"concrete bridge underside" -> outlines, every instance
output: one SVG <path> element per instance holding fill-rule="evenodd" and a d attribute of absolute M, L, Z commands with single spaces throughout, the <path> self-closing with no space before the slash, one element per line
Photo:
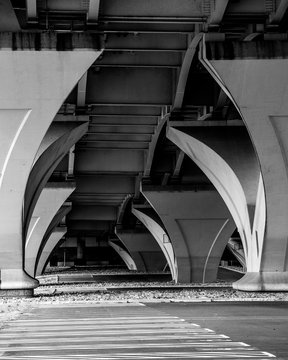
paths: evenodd
<path fill-rule="evenodd" d="M 282 0 L 204 0 L 141 0 L 37 1 L 0 0 L 0 217 L 0 252 L 1 290 L 30 294 L 38 284 L 35 276 L 42 272 L 52 252 L 64 239 L 96 239 L 109 243 L 122 257 L 130 269 L 159 269 L 168 264 L 174 280 L 180 282 L 205 282 L 215 280 L 221 255 L 236 228 L 241 239 L 247 272 L 233 287 L 241 290 L 256 291 L 271 290 L 288 291 L 288 173 L 287 169 L 288 137 L 288 0 Z"/>

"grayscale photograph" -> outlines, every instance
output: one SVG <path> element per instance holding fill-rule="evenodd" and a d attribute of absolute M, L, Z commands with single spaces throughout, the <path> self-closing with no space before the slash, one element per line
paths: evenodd
<path fill-rule="evenodd" d="M 0 0 L 0 360 L 180 360 L 184 359 L 241 360 L 288 360 L 288 0 Z"/>

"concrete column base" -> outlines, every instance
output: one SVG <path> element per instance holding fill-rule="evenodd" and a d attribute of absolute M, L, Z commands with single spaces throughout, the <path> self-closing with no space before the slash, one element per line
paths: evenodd
<path fill-rule="evenodd" d="M 12 291 L 17 290 L 21 291 L 32 290 L 32 292 L 34 288 L 38 287 L 39 283 L 38 280 L 35 279 L 31 277 L 21 269 L 1 269 L 1 282 L 0 289 L 3 290 L 10 290 Z"/>
<path fill-rule="evenodd" d="M 192 272 L 191 268 L 191 264 L 190 259 L 188 253 L 187 256 L 183 257 L 178 256 L 177 258 L 178 274 L 177 283 L 189 283 L 193 281 L 194 282 L 200 282 L 202 281 L 198 279 L 196 281 L 195 278 L 192 280 L 192 276 L 191 272 Z"/>
<path fill-rule="evenodd" d="M 34 296 L 34 289 L 24 289 L 16 290 L 18 289 L 10 290 L 6 289 L 8 290 L 0 290 L 0 298 L 7 298 L 14 297 L 29 298 Z"/>
<path fill-rule="evenodd" d="M 288 291 L 288 272 L 248 272 L 239 280 L 233 284 L 233 288 L 238 290 L 245 291 Z"/>

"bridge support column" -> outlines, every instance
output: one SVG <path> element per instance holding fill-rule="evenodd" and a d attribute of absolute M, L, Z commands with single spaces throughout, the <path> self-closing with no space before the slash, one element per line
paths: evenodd
<path fill-rule="evenodd" d="M 228 44 L 224 43 L 203 43 L 201 55 L 203 64 L 234 103 L 245 122 L 258 156 L 261 168 L 264 186 L 264 193 L 262 201 L 262 205 L 266 203 L 266 223 L 262 248 L 260 254 L 260 260 L 258 268 L 246 274 L 241 280 L 234 284 L 235 288 L 247 291 L 259 291 L 263 290 L 272 291 L 288 291 L 288 168 L 288 80 L 288 44 L 285 40 L 281 42 L 261 42 L 261 52 L 257 52 L 257 43 Z"/>
<path fill-rule="evenodd" d="M 35 276 L 35 266 L 38 252 L 47 229 L 48 229 L 49 225 L 60 208 L 69 196 L 75 189 L 75 183 L 64 182 L 62 183 L 48 183 L 42 192 L 35 208 L 33 214 L 28 231 L 25 247 L 25 269 L 28 274 L 33 277 Z"/>
<path fill-rule="evenodd" d="M 143 186 L 142 192 L 146 198 L 157 212 L 163 223 L 168 233 L 175 252 L 178 269 L 178 282 L 210 282 L 216 280 L 220 260 L 228 240 L 235 229 L 235 225 L 230 214 L 223 201 L 217 192 L 213 190 L 201 191 L 181 191 L 154 189 L 149 186 Z"/>
<path fill-rule="evenodd" d="M 1 145 L 0 164 L 0 219 L 0 243 L 1 247 L 0 258 L 1 281 L 0 289 L 16 290 L 31 290 L 37 286 L 38 282 L 27 275 L 23 268 L 23 245 L 24 237 L 22 224 L 23 204 L 25 190 L 30 170 L 42 139 L 60 106 L 81 77 L 101 52 L 94 49 L 82 49 L 78 51 L 56 51 L 57 44 L 51 45 L 58 35 L 49 42 L 45 37 L 54 36 L 47 34 L 42 34 L 39 46 L 44 49 L 38 52 L 30 48 L 25 50 L 24 47 L 32 42 L 25 41 L 25 34 L 14 35 L 15 39 L 23 42 L 19 51 L 12 51 L 13 43 L 13 35 L 6 33 L 1 35 L 0 40 L 1 49 L 0 54 L 0 76 L 1 80 L 0 91 L 0 141 Z M 51 48 L 45 50 L 44 43 Z"/>
<path fill-rule="evenodd" d="M 155 211 L 150 208 L 132 208 L 132 212 L 143 224 L 150 232 L 153 236 L 157 242 L 163 253 L 169 266 L 172 278 L 177 284 L 178 281 L 178 275 L 177 262 L 172 244 L 158 216 L 156 216 Z"/>
<path fill-rule="evenodd" d="M 161 249 L 152 235 L 152 234 L 146 231 L 132 230 L 128 231 L 128 230 L 117 229 L 116 234 L 121 241 L 125 246 L 129 252 L 135 263 L 137 267 L 137 270 L 142 271 L 152 272 L 159 271 L 163 271 L 164 268 L 167 262 L 165 258 Z"/>
<path fill-rule="evenodd" d="M 137 271 L 138 269 L 136 264 L 134 260 L 126 249 L 125 249 L 119 244 L 121 243 L 120 240 L 112 239 L 108 241 L 108 244 L 114 249 L 124 262 L 129 270 L 133 271 Z"/>
<path fill-rule="evenodd" d="M 41 275 L 44 271 L 50 256 L 53 250 L 65 234 L 67 232 L 67 228 L 64 226 L 60 226 L 62 227 L 56 227 L 47 240 L 47 241 L 41 252 L 41 254 L 37 263 L 35 274 L 37 276 Z"/>
<path fill-rule="evenodd" d="M 216 122 L 210 126 L 200 127 L 180 128 L 176 129 L 178 123 L 174 121 L 173 126 L 169 126 L 167 133 L 167 137 L 173 142 L 193 160 L 201 169 L 213 184 L 227 206 L 238 230 L 242 241 L 248 271 L 252 271 L 259 266 L 259 257 L 257 254 L 257 249 L 261 249 L 263 244 L 263 235 L 265 220 L 265 205 L 259 200 L 263 194 L 262 178 L 260 178 L 260 169 L 256 155 L 245 126 L 227 126 L 215 127 Z M 257 232 L 258 236 L 252 236 Z"/>
<path fill-rule="evenodd" d="M 55 169 L 70 149 L 86 132 L 88 128 L 88 123 L 66 122 L 53 122 L 46 133 L 37 152 L 35 160 L 27 182 L 24 201 L 24 216 L 25 235 L 26 237 L 31 218 L 36 205 L 41 193 Z"/>
<path fill-rule="evenodd" d="M 65 221 L 65 217 L 71 210 L 72 207 L 70 202 L 65 202 L 58 211 L 49 225 L 41 242 L 40 246 L 38 250 L 37 256 L 34 262 L 35 274 L 36 276 L 41 275 L 44 270 L 50 256 L 53 251 L 57 246 L 58 242 L 61 240 L 62 236 L 66 233 L 67 229 L 64 225 L 60 226 L 60 221 L 62 225 Z"/>

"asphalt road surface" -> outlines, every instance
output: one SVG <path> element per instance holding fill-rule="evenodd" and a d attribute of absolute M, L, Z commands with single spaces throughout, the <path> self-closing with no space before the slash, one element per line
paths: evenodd
<path fill-rule="evenodd" d="M 273 354 L 279 359 L 288 360 L 288 303 L 282 302 L 225 302 L 221 303 L 209 303 L 203 304 L 199 303 L 191 304 L 169 304 L 153 305 L 153 309 L 158 309 L 168 314 L 182 318 L 189 322 L 197 323 L 202 327 L 206 327 L 212 329 L 219 334 L 225 334 L 235 341 L 243 341 L 254 347 Z"/>
<path fill-rule="evenodd" d="M 287 305 L 279 303 L 252 303 L 232 304 L 226 303 L 214 304 L 210 303 L 202 304 L 191 303 L 169 304 L 144 304 L 77 305 L 59 305 L 42 306 L 35 308 L 17 320 L 11 321 L 9 325 L 0 331 L 0 359 L 49 359 L 53 360 L 68 359 L 192 359 L 275 359 L 275 355 L 280 359 L 288 359 L 288 348 Z"/>

